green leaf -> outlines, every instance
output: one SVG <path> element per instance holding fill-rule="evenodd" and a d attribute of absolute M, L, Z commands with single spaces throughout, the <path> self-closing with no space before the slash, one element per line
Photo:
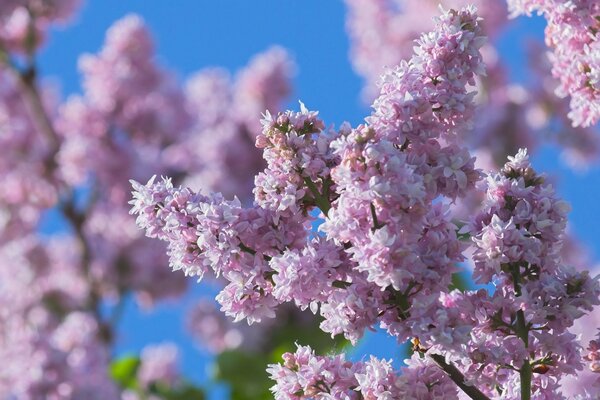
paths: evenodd
<path fill-rule="evenodd" d="M 175 389 L 177 390 L 168 391 L 162 395 L 165 400 L 204 400 L 205 396 L 204 391 L 200 388 L 189 385 L 186 386 Z"/>
<path fill-rule="evenodd" d="M 163 400 L 205 400 L 205 395 L 204 390 L 186 381 L 180 382 L 175 386 L 171 386 L 165 382 L 155 381 L 148 386 L 148 394 L 155 395 Z"/>
<path fill-rule="evenodd" d="M 261 353 L 254 353 L 237 350 L 230 350 L 222 353 L 217 357 L 216 364 L 216 379 L 227 382 L 230 386 L 231 390 L 231 400 L 263 400 L 272 399 L 272 395 L 269 391 L 269 387 L 273 385 L 266 372 L 266 368 L 269 361 L 265 355 Z"/>
<path fill-rule="evenodd" d="M 340 353 L 348 342 L 340 336 L 333 339 L 327 334 L 319 329 L 320 318 L 308 313 L 300 318 L 297 313 L 283 312 L 278 315 L 278 329 L 273 329 L 265 340 L 266 346 L 259 351 L 252 352 L 241 350 L 232 350 L 221 353 L 216 360 L 216 374 L 215 379 L 228 384 L 231 389 L 231 400 L 272 400 L 273 396 L 269 389 L 274 383 L 268 376 L 266 369 L 269 364 L 282 362 L 282 354 L 296 351 L 296 344 L 309 345 L 319 354 Z"/>
<path fill-rule="evenodd" d="M 112 362 L 109 367 L 109 373 L 113 380 L 119 384 L 123 388 L 128 388 L 133 389 L 137 388 L 137 371 L 140 365 L 140 359 L 136 356 L 124 356 Z"/>

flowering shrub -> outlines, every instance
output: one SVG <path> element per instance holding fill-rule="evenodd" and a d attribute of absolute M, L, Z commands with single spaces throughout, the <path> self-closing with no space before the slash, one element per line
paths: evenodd
<path fill-rule="evenodd" d="M 284 356 L 284 365 L 270 365 L 269 372 L 276 383 L 272 389 L 276 399 L 327 398 L 345 399 L 458 398 L 459 392 L 473 399 L 502 398 L 560 398 L 560 378 L 582 368 L 584 359 L 594 360 L 595 341 L 586 356 L 571 331 L 574 321 L 600 303 L 598 279 L 563 264 L 560 254 L 569 206 L 557 198 L 551 185 L 531 167 L 526 150 L 520 150 L 496 173 L 481 174 L 462 139 L 475 114 L 475 78 L 485 73 L 480 49 L 485 42 L 480 20 L 472 7 L 444 12 L 432 32 L 420 36 L 413 57 L 385 73 L 371 114 L 364 125 L 328 131 L 316 113 L 301 105 L 301 112 L 266 113 L 257 143 L 268 165 L 255 179 L 253 207 L 243 207 L 238 199 L 227 200 L 219 194 L 201 195 L 187 188 L 175 187 L 169 179 L 134 184 L 133 212 L 147 235 L 167 241 L 172 268 L 200 277 L 209 271 L 229 282 L 217 297 L 225 314 L 250 324 L 274 317 L 277 305 L 288 302 L 322 315 L 321 329 L 355 342 L 368 330 L 378 324 L 401 343 L 412 340 L 414 353 L 404 370 L 394 372 L 389 361 L 372 358 L 368 362 L 351 363 L 342 356 L 321 357 L 306 346 Z M 494 290 L 452 291 L 452 276 L 465 258 L 468 241 L 472 239 L 473 278 L 477 283 L 494 285 Z M 451 204 L 475 191 L 483 194 L 480 211 L 459 229 Z M 311 234 L 316 209 L 323 220 L 316 234 Z"/>
<path fill-rule="evenodd" d="M 172 343 L 147 344 L 138 354 L 114 354 L 121 332 L 118 325 L 130 300 L 147 311 L 165 300 L 180 299 L 189 287 L 187 278 L 211 280 L 218 289 L 219 312 L 211 298 L 195 299 L 185 324 L 197 344 L 215 354 L 214 380 L 227 383 L 231 399 L 460 399 L 596 399 L 600 390 L 598 321 L 600 288 L 577 241 L 565 232 L 569 206 L 556 195 L 549 178 L 533 169 L 528 155 L 549 138 L 560 145 L 570 166 L 584 166 L 598 159 L 598 22 L 600 10 L 596 1 L 473 1 L 480 12 L 463 0 L 446 0 L 440 17 L 435 5 L 419 0 L 346 0 L 354 68 L 365 78 L 364 98 L 373 106 L 363 125 L 331 127 L 301 103 L 299 111 L 282 111 L 294 66 L 286 50 L 275 46 L 256 56 L 234 76 L 222 68 L 201 69 L 182 84 L 157 61 L 153 40 L 141 16 L 127 15 L 110 26 L 100 50 L 80 57 L 81 93 L 65 97 L 39 79 L 38 54 L 54 26 L 68 23 L 81 5 L 75 0 L 2 0 L 0 6 L 0 278 L 0 399 L 68 399 L 181 400 L 205 398 L 205 389 L 177 369 L 182 350 Z M 534 78 L 526 82 L 513 83 L 494 47 L 510 16 L 537 13 L 546 18 L 549 61 L 535 45 L 528 50 Z M 373 356 L 356 361 L 338 352 L 347 343 L 356 344 L 367 331 L 378 328 L 411 351 L 401 368 Z M 50 211 L 65 228 L 48 234 L 42 226 Z M 472 272 L 472 286 L 457 283 L 466 270 Z"/>

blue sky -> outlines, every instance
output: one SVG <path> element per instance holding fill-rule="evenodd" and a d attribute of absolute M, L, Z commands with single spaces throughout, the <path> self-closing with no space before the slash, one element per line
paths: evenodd
<path fill-rule="evenodd" d="M 342 0 L 256 0 L 252 1 L 234 0 L 207 1 L 195 0 L 93 0 L 86 3 L 76 20 L 65 29 L 54 32 L 40 57 L 43 76 L 56 79 L 65 95 L 79 91 L 78 56 L 85 52 L 96 52 L 102 44 L 106 29 L 117 19 L 131 12 L 138 13 L 146 20 L 156 41 L 160 62 L 183 79 L 199 69 L 211 66 L 221 66 L 234 71 L 246 64 L 253 55 L 276 43 L 291 51 L 297 65 L 293 94 L 290 98 L 290 106 L 296 108 L 300 98 L 309 108 L 319 110 L 326 122 L 338 125 L 345 120 L 355 124 L 360 122 L 369 111 L 360 101 L 361 80 L 353 72 L 348 59 L 348 41 L 344 25 L 344 6 Z M 561 165 L 556 149 L 547 147 L 533 159 L 537 169 L 556 175 L 559 193 L 572 204 L 571 228 L 592 251 L 596 260 L 600 258 L 600 212 L 597 208 L 597 199 L 600 194 L 600 169 L 593 168 L 584 173 L 574 173 Z M 153 315 L 140 312 L 130 303 L 121 326 L 121 337 L 117 352 L 137 351 L 146 343 L 172 339 L 182 345 L 185 353 L 183 366 L 186 373 L 198 380 L 205 376 L 206 356 L 194 350 L 183 330 L 181 306 L 168 304 L 160 307 Z M 523 58 L 515 44 L 523 34 L 542 39 L 544 23 L 539 19 L 521 18 L 514 22 L 517 34 L 504 35 L 500 45 L 501 55 L 508 61 L 515 79 L 523 79 L 520 75 Z M 371 353 L 388 358 L 396 356 L 392 342 L 383 335 L 370 335 L 360 347 L 360 353 Z M 185 299 L 188 305 L 203 289 L 199 288 Z"/>

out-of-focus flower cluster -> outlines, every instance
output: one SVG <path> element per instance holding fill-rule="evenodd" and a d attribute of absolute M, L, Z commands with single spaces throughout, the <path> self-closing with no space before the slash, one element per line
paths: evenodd
<path fill-rule="evenodd" d="M 0 192 L 0 299 L 0 353 L 10 364 L 0 372 L 0 397 L 10 399 L 116 399 L 122 393 L 107 372 L 119 316 L 130 293 L 146 309 L 158 301 L 180 296 L 188 287 L 183 276 L 170 273 L 165 249 L 143 236 L 128 213 L 129 178 L 147 180 L 151 173 L 161 172 L 206 189 L 239 193 L 245 203 L 251 195 L 252 178 L 265 165 L 253 144 L 260 131 L 259 117 L 264 110 L 278 111 L 284 98 L 289 94 L 293 64 L 285 50 L 275 47 L 257 56 L 231 80 L 224 70 L 204 69 L 182 86 L 169 71 L 157 65 L 153 40 L 141 17 L 129 14 L 109 28 L 101 51 L 80 57 L 83 93 L 63 100 L 57 92 L 39 82 L 35 57 L 52 24 L 66 22 L 77 9 L 79 0 L 7 0 L 0 3 L 0 174 L 3 183 Z M 124 396 L 145 396 L 151 389 L 152 372 L 142 359 L 138 381 L 148 385 Z M 48 220 L 66 225 L 65 232 L 43 236 L 39 225 Z"/>
<path fill-rule="evenodd" d="M 569 1 L 539 0 L 509 0 L 508 4 L 512 16 L 524 14 L 529 15 L 535 12 L 545 17 L 548 24 L 546 30 L 546 43 L 551 48 L 550 59 L 552 63 L 552 75 L 560 81 L 555 93 L 561 97 L 570 96 L 570 109 L 569 116 L 575 126 L 588 127 L 600 121 L 600 4 L 594 0 L 573 0 Z"/>
<path fill-rule="evenodd" d="M 48 30 L 52 23 L 66 23 L 72 16 L 80 4 L 80 0 L 4 0 L 0 6 L 0 48 L 4 51 L 16 52 L 21 54 L 32 53 L 44 41 Z"/>

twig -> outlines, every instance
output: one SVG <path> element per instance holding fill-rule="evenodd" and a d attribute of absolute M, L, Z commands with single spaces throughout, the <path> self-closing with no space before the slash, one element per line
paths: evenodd
<path fill-rule="evenodd" d="M 436 354 L 428 354 L 433 360 L 446 374 L 460 389 L 472 399 L 477 400 L 490 400 L 490 398 L 488 397 L 477 388 L 476 387 L 465 382 L 465 378 L 463 374 L 453 365 L 447 363 L 442 355 Z"/>

